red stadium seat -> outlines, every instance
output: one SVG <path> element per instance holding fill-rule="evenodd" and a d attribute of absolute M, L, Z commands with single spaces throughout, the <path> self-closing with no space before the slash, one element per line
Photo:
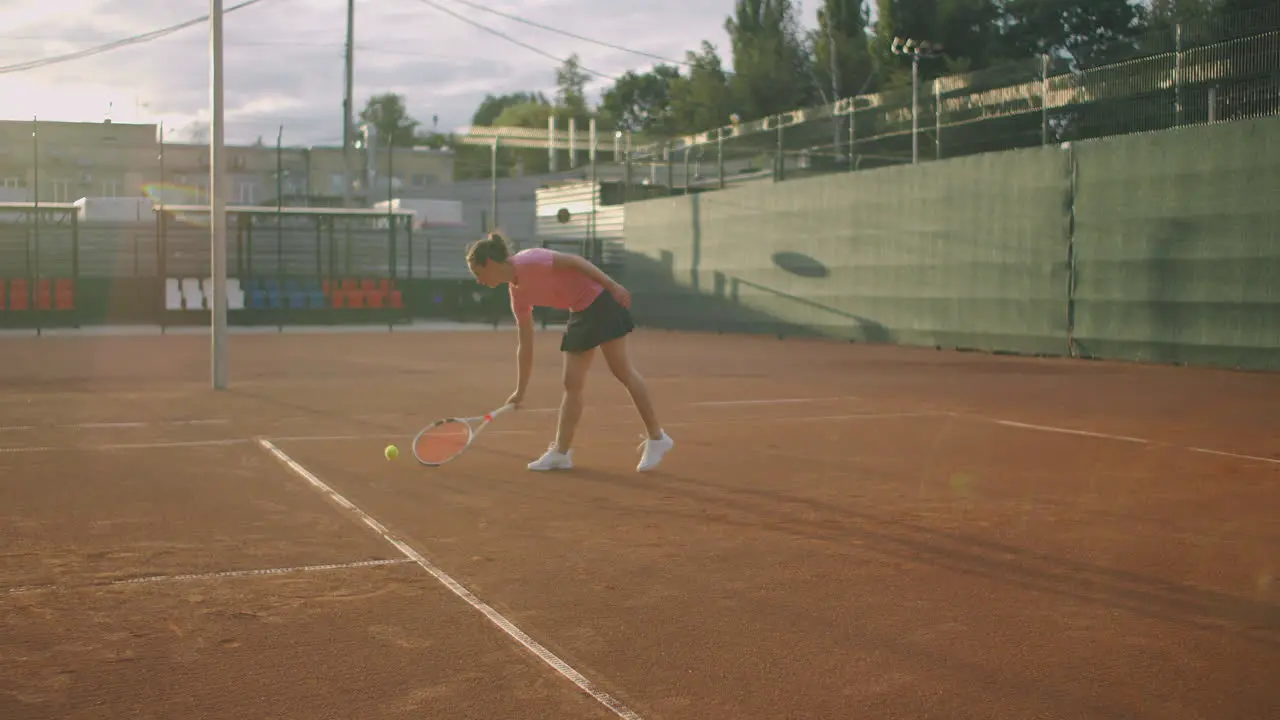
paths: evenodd
<path fill-rule="evenodd" d="M 9 306 L 11 310 L 20 311 L 25 311 L 29 309 L 30 305 L 30 289 L 27 280 L 23 279 L 14 279 L 9 281 Z"/>
<path fill-rule="evenodd" d="M 36 308 L 40 310 L 49 310 L 53 308 L 52 295 L 52 284 L 49 279 L 42 278 L 37 281 L 36 292 Z"/>
<path fill-rule="evenodd" d="M 57 279 L 54 285 L 54 306 L 56 310 L 73 310 L 75 307 L 75 284 L 73 280 L 67 279 Z"/>

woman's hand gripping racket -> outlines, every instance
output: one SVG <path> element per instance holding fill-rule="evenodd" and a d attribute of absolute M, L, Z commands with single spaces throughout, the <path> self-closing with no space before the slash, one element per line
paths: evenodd
<path fill-rule="evenodd" d="M 487 425 L 499 416 L 513 409 L 515 404 L 507 404 L 489 413 L 479 416 L 459 418 L 454 417 L 444 418 L 431 423 L 418 433 L 413 442 L 413 454 L 422 465 L 439 466 L 457 457 L 467 450 Z"/>

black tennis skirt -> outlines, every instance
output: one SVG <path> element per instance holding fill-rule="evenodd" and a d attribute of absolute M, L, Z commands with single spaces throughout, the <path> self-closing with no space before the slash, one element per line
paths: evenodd
<path fill-rule="evenodd" d="M 584 352 L 605 343 L 622 337 L 630 333 L 635 327 L 630 311 L 621 305 L 607 290 L 602 290 L 599 296 L 586 308 L 580 312 L 570 312 L 566 330 L 561 343 L 561 350 L 565 352 Z"/>

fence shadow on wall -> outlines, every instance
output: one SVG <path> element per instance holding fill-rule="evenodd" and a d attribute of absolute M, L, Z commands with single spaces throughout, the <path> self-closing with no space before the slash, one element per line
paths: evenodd
<path fill-rule="evenodd" d="M 874 343 L 892 343 L 894 339 L 890 330 L 875 320 L 845 312 L 750 280 L 713 270 L 704 286 L 701 270 L 692 270 L 690 283 L 681 282 L 672 252 L 663 250 L 658 259 L 634 252 L 627 252 L 624 281 L 632 289 L 634 314 L 639 325 L 666 329 L 775 335 L 780 338 L 810 337 Z M 822 318 L 816 322 L 796 323 L 781 318 L 797 311 Z M 744 289 L 757 303 L 770 305 L 769 310 L 751 307 L 752 300 L 744 299 Z M 817 261 L 806 256 L 808 265 L 822 267 Z"/>

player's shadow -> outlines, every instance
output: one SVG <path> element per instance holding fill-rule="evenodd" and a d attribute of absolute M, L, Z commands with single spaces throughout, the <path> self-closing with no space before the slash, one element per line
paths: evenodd
<path fill-rule="evenodd" d="M 666 505 L 647 507 L 643 511 L 667 515 L 699 523 L 709 522 L 759 530 L 765 528 L 801 537 L 843 543 L 858 542 L 860 549 L 1021 587 L 1199 629 L 1227 630 L 1247 640 L 1280 649 L 1280 606 L 1155 579 L 1138 574 L 1059 557 L 970 534 L 946 532 L 790 494 L 695 480 L 660 471 L 640 476 L 628 476 L 582 466 L 572 472 L 582 481 L 613 486 L 637 493 L 666 497 L 681 497 L 700 506 L 733 512 L 715 518 L 695 510 L 683 511 Z M 571 493 L 559 494 L 560 502 L 571 501 Z"/>

